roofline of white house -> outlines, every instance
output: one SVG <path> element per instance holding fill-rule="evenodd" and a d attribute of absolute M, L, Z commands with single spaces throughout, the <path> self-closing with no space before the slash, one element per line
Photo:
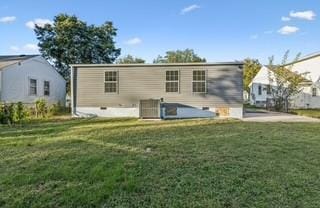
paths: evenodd
<path fill-rule="evenodd" d="M 320 52 L 315 52 L 317 53 L 313 53 L 309 55 L 302 57 L 302 58 L 292 62 L 284 65 L 285 66 L 291 65 L 301 62 L 311 59 L 315 58 L 320 56 Z"/>
<path fill-rule="evenodd" d="M 72 64 L 69 66 L 74 67 L 148 67 L 152 66 L 156 67 L 171 66 L 206 66 L 233 65 L 237 65 L 241 66 L 245 63 L 238 61 L 234 62 L 221 62 L 203 63 L 170 63 L 144 64 Z"/>
<path fill-rule="evenodd" d="M 27 62 L 25 61 L 31 60 L 40 56 L 41 57 L 43 56 L 40 55 L 29 55 L 33 57 L 31 57 L 26 59 L 20 60 L 19 61 L 5 66 L 1 68 L 0 67 L 0 71 L 4 70 L 9 67 L 17 64 Z"/>

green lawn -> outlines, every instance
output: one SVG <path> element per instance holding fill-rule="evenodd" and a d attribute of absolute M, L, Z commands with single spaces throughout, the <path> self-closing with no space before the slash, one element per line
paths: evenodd
<path fill-rule="evenodd" d="M 298 123 L 246 123 L 234 121 L 195 120 L 173 121 L 140 121 L 133 119 L 84 119 L 82 120 L 70 120 L 38 122 L 22 127 L 0 127 L 0 207 L 320 207 L 320 125 L 315 123 L 302 124 Z"/>
<path fill-rule="evenodd" d="M 297 109 L 295 110 L 291 110 L 291 113 L 298 115 L 311 117 L 315 118 L 319 118 L 320 120 L 320 109 Z"/>

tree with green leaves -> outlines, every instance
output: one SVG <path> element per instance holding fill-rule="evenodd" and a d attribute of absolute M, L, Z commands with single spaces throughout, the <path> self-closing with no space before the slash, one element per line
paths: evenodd
<path fill-rule="evenodd" d="M 243 78 L 243 86 L 244 90 L 248 92 L 248 94 L 250 90 L 249 85 L 253 79 L 259 71 L 260 70 L 262 66 L 259 61 L 260 60 L 254 59 L 252 59 L 248 58 L 244 60 Z"/>
<path fill-rule="evenodd" d="M 36 35 L 39 42 L 38 45 L 40 49 L 40 53 L 55 66 L 59 73 L 68 81 L 70 77 L 69 68 L 70 64 L 88 64 L 109 63 L 113 63 L 120 54 L 120 48 L 116 48 L 114 38 L 117 34 L 117 29 L 113 26 L 112 22 L 106 22 L 100 26 L 90 25 L 83 21 L 79 20 L 76 16 L 72 16 L 65 14 L 59 14 L 54 19 L 53 24 L 47 24 L 42 27 L 36 25 L 35 30 Z"/>
<path fill-rule="evenodd" d="M 195 54 L 194 50 L 190 49 L 184 49 L 186 50 L 167 51 L 165 56 L 160 56 L 160 55 L 152 62 L 157 63 L 185 63 L 202 62 L 206 62 L 206 59 L 204 58 L 199 57 L 197 54 Z"/>
<path fill-rule="evenodd" d="M 117 60 L 116 61 L 117 64 L 137 64 L 141 63 L 141 64 L 145 63 L 145 60 L 141 59 L 142 58 L 135 57 L 131 55 L 126 55 L 128 56 L 125 56 L 121 58 L 120 58 Z"/>
<path fill-rule="evenodd" d="M 308 81 L 305 77 L 307 73 L 303 73 L 293 72 L 292 69 L 293 66 L 292 63 L 294 63 L 300 58 L 300 52 L 291 64 L 288 64 L 287 63 L 289 52 L 288 50 L 284 56 L 281 64 L 277 65 L 274 64 L 274 56 L 269 58 L 269 82 L 271 86 L 271 93 L 273 105 L 275 110 L 279 111 L 288 112 L 289 108 L 289 104 L 292 98 L 296 95 L 301 92 L 302 88 L 302 84 L 308 82 Z"/>

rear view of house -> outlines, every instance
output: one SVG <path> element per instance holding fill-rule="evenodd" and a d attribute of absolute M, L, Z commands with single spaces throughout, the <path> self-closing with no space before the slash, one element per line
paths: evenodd
<path fill-rule="evenodd" d="M 58 103 L 63 104 L 65 103 L 66 89 L 66 82 L 62 76 L 42 57 L 38 55 L 22 55 L 18 56 L 0 56 L 0 101 L 10 103 L 22 102 L 28 104 L 34 103 L 37 99 L 45 99 L 50 104 Z"/>
<path fill-rule="evenodd" d="M 242 63 L 236 62 L 230 62 L 226 63 L 218 63 L 162 64 L 134 64 L 128 65 L 124 64 L 120 65 L 110 64 L 87 64 L 73 65 L 71 75 L 72 107 L 72 112 L 74 116 L 91 116 L 118 117 L 162 118 L 187 118 L 210 117 L 218 116 L 227 117 L 241 118 L 243 113 L 242 82 Z"/>

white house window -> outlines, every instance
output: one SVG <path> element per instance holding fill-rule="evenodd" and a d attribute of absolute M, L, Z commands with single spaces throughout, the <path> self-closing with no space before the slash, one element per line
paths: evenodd
<path fill-rule="evenodd" d="M 29 79 L 29 95 L 37 95 L 37 80 L 35 79 Z"/>
<path fill-rule="evenodd" d="M 315 97 L 317 96 L 317 88 L 312 88 L 312 96 Z"/>
<path fill-rule="evenodd" d="M 117 93 L 118 91 L 118 72 L 116 71 L 106 71 L 105 74 L 105 93 Z"/>
<path fill-rule="evenodd" d="M 206 93 L 206 71 L 204 70 L 196 70 L 194 71 L 193 72 L 193 80 L 192 85 L 194 94 L 195 93 Z"/>
<path fill-rule="evenodd" d="M 258 95 L 262 95 L 262 86 L 260 84 L 258 87 Z"/>
<path fill-rule="evenodd" d="M 48 81 L 44 81 L 44 95 L 46 96 L 50 96 L 50 82 Z"/>
<path fill-rule="evenodd" d="M 166 71 L 166 92 L 179 92 L 179 71 Z"/>
<path fill-rule="evenodd" d="M 266 91 L 267 89 L 267 94 L 270 95 L 271 93 L 271 85 L 267 85 Z"/>

